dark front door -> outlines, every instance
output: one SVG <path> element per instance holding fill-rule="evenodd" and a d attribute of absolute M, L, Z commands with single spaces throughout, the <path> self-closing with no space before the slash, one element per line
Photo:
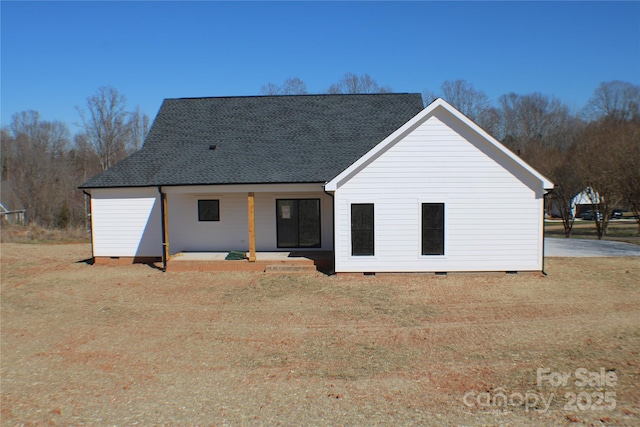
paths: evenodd
<path fill-rule="evenodd" d="M 321 235 L 320 203 L 320 199 L 276 199 L 277 229 L 277 248 L 317 248 L 321 246 L 320 233 Z"/>

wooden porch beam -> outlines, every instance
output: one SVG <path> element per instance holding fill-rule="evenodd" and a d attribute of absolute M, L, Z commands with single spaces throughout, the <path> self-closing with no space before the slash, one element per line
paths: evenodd
<path fill-rule="evenodd" d="M 249 262 L 255 262 L 256 260 L 255 232 L 255 198 L 253 192 L 248 192 L 248 220 L 249 242 Z"/>

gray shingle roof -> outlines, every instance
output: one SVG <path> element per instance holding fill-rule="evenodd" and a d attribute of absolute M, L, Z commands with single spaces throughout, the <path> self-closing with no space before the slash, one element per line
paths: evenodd
<path fill-rule="evenodd" d="M 152 126 L 142 149 L 105 172 L 87 181 L 81 188 L 127 187 L 163 185 L 232 184 L 255 183 L 305 183 L 329 181 L 423 109 L 421 94 L 360 94 L 356 95 L 310 95 L 165 99 Z"/>

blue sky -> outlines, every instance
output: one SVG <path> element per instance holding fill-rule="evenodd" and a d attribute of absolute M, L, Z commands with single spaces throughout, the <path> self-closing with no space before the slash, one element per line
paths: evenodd
<path fill-rule="evenodd" d="M 127 97 L 130 110 L 138 105 L 153 119 L 164 98 L 211 96 L 259 95 L 262 86 L 270 81 L 280 85 L 288 77 L 301 77 L 310 93 L 324 92 L 347 73 L 367 74 L 397 92 L 437 91 L 444 80 L 464 79 L 485 92 L 494 103 L 499 96 L 510 92 L 521 94 L 539 92 L 560 98 L 575 110 L 583 106 L 600 82 L 618 79 L 640 85 L 640 2 L 10 2 L 1 1 L 1 125 L 7 126 L 13 113 L 30 109 L 39 111 L 44 119 L 65 121 L 73 133 L 78 132 L 76 106 L 81 106 L 102 85 L 112 85 Z"/>

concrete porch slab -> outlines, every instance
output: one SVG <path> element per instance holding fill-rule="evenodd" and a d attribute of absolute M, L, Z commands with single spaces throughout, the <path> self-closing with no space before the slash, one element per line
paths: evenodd
<path fill-rule="evenodd" d="M 256 252 L 256 261 L 286 261 L 306 259 L 315 259 L 319 258 L 324 259 L 332 259 L 332 253 L 327 251 L 318 251 L 308 252 L 296 251 L 294 252 Z M 223 261 L 228 254 L 228 252 L 181 252 L 171 256 L 170 260 L 179 262 L 182 261 Z"/>
<path fill-rule="evenodd" d="M 287 272 L 289 267 L 296 271 L 317 271 L 330 272 L 333 267 L 333 251 L 293 251 L 291 252 L 256 252 L 256 262 L 250 262 L 246 259 L 242 260 L 226 260 L 227 252 L 182 252 L 171 256 L 167 264 L 167 271 L 224 271 Z"/>

